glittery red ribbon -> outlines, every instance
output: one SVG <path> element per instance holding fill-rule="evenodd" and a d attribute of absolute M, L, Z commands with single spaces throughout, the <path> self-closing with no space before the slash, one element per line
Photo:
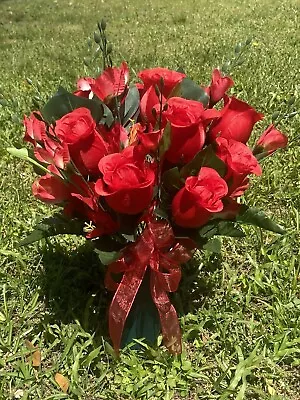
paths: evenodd
<path fill-rule="evenodd" d="M 147 226 L 135 243 L 126 247 L 122 254 L 122 258 L 108 266 L 105 282 L 106 287 L 115 292 L 109 311 L 109 332 L 116 352 L 118 352 L 120 347 L 122 335 L 125 323 L 147 269 L 150 268 L 150 287 L 152 298 L 157 308 L 159 314 L 163 337 L 165 345 L 171 353 L 178 354 L 182 352 L 181 341 L 181 333 L 176 311 L 169 299 L 167 293 L 176 291 L 181 278 L 180 264 L 189 260 L 190 256 L 186 248 L 179 244 L 174 244 L 175 240 L 171 226 L 167 222 L 155 221 L 148 221 Z M 120 283 L 116 283 L 111 275 L 120 273 L 124 274 L 123 275 Z"/>

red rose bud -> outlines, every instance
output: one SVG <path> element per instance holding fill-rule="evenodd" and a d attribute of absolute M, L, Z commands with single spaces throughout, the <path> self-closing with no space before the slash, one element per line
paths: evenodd
<path fill-rule="evenodd" d="M 221 111 L 221 115 L 220 119 L 213 123 L 210 129 L 209 136 L 211 141 L 215 140 L 218 136 L 228 139 L 232 139 L 243 143 L 247 142 L 251 134 L 254 124 L 263 118 L 263 114 L 259 113 L 253 108 L 246 103 L 234 97 L 227 97 L 225 107 Z"/>
<path fill-rule="evenodd" d="M 163 95 L 161 99 L 158 97 L 154 86 L 152 85 L 144 92 L 141 98 L 140 104 L 140 108 L 142 119 L 147 122 L 153 125 L 154 126 L 158 120 L 159 119 L 160 107 L 160 101 L 162 102 L 162 106 L 164 106 L 166 99 Z"/>
<path fill-rule="evenodd" d="M 179 191 L 175 196 L 172 203 L 172 212 L 175 223 L 180 226 L 190 228 L 199 227 L 205 224 L 210 218 L 212 213 L 222 212 L 223 208 L 223 204 L 221 199 L 227 195 L 228 188 L 226 183 L 213 168 L 203 167 L 197 176 L 193 176 L 186 178 L 185 187 L 179 190 Z"/>
<path fill-rule="evenodd" d="M 145 160 L 135 153 L 135 147 L 131 146 L 124 149 L 121 153 L 117 153 L 106 156 L 99 161 L 99 168 L 104 177 L 96 182 L 95 189 L 96 193 L 104 197 L 108 205 L 114 210 L 120 213 L 133 215 L 141 212 L 148 207 L 152 199 L 155 180 L 155 174 L 152 165 L 145 162 Z"/>
<path fill-rule="evenodd" d="M 108 104 L 112 98 L 122 95 L 125 91 L 128 85 L 129 77 L 129 70 L 127 65 L 124 61 L 119 68 L 113 67 L 106 68 L 103 72 L 94 82 L 90 84 L 92 90 L 99 99 Z"/>
<path fill-rule="evenodd" d="M 235 140 L 220 137 L 216 139 L 217 148 L 216 151 L 216 155 L 227 165 L 228 169 L 227 173 L 226 178 L 231 177 L 232 174 L 243 175 L 253 174 L 258 175 L 262 175 L 262 170 L 257 160 L 253 155 L 249 147 L 242 143 Z"/>
<path fill-rule="evenodd" d="M 157 85 L 159 89 L 165 97 L 169 96 L 174 87 L 186 77 L 186 75 L 182 73 L 164 68 L 157 67 L 157 68 L 143 70 L 143 71 L 139 72 L 138 77 L 143 81 L 144 85 L 144 90 L 147 90 L 151 86 Z"/>
<path fill-rule="evenodd" d="M 193 158 L 203 147 L 205 140 L 205 133 L 202 118 L 204 111 L 202 103 L 192 100 L 188 100 L 178 97 L 173 97 L 168 100 L 168 106 L 167 110 L 163 112 L 164 117 L 171 123 L 171 143 L 169 148 L 165 155 L 167 160 L 174 164 L 181 163 L 186 163 L 193 159 Z"/>
<path fill-rule="evenodd" d="M 24 141 L 34 144 L 37 142 L 41 141 L 42 139 L 46 134 L 46 126 L 44 122 L 36 118 L 35 114 L 39 114 L 40 116 L 40 112 L 35 112 L 37 113 L 31 113 L 30 117 L 24 116 L 23 124 L 24 122 L 25 132 Z"/>
<path fill-rule="evenodd" d="M 62 179 L 57 176 L 49 175 L 51 174 L 46 174 L 35 181 L 32 186 L 32 191 L 34 196 L 38 199 L 46 203 L 53 204 L 58 204 L 62 203 L 71 197 L 71 195 L 69 187 Z"/>
<path fill-rule="evenodd" d="M 228 89 L 232 87 L 234 84 L 233 80 L 229 77 L 225 76 L 226 77 L 222 77 L 220 70 L 216 69 L 215 68 L 212 74 L 212 80 L 210 86 L 206 89 L 208 89 L 208 93 L 210 97 L 210 107 L 212 107 L 219 101 L 223 98 Z"/>
<path fill-rule="evenodd" d="M 287 136 L 282 133 L 275 128 L 274 125 L 270 125 L 264 132 L 258 140 L 253 150 L 253 154 L 259 159 L 267 156 L 271 154 L 280 148 L 284 148 L 287 146 L 288 140 Z"/>
<path fill-rule="evenodd" d="M 72 160 L 76 166 L 83 175 L 94 175 L 99 173 L 98 164 L 102 157 L 108 154 L 108 150 L 106 142 L 96 130 L 96 124 L 92 117 L 91 113 L 88 109 L 81 107 L 67 114 L 56 122 L 55 132 L 62 140 L 68 144 L 70 155 Z"/>

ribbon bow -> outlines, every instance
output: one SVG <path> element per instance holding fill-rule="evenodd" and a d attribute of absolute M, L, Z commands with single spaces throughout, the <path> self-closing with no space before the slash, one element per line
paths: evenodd
<path fill-rule="evenodd" d="M 190 255 L 186 249 L 180 244 L 175 242 L 174 234 L 170 225 L 166 222 L 149 220 L 145 229 L 136 242 L 126 247 L 124 250 L 121 258 L 108 266 L 105 282 L 106 288 L 115 292 L 115 293 L 109 309 L 109 332 L 116 352 L 119 352 L 123 330 L 127 318 L 137 293 L 144 277 L 147 268 L 150 268 L 150 287 L 152 298 L 157 308 L 160 320 L 164 342 L 165 345 L 171 353 L 178 354 L 182 352 L 181 339 L 181 334 L 176 311 L 170 301 L 167 293 L 176 291 L 181 278 L 180 264 L 190 260 Z M 120 283 L 115 282 L 111 274 L 124 273 Z"/>

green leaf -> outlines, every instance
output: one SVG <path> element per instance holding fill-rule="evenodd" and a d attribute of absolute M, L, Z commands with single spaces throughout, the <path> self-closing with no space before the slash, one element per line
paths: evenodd
<path fill-rule="evenodd" d="M 160 332 L 160 322 L 158 312 L 151 295 L 150 288 L 150 275 L 149 271 L 146 271 L 145 275 L 137 294 L 132 307 L 126 321 L 122 337 L 121 347 L 123 347 L 130 343 L 135 339 L 145 338 L 148 343 L 152 345 L 156 345 L 157 338 Z M 137 344 L 133 348 L 137 349 L 141 346 Z"/>
<path fill-rule="evenodd" d="M 159 149 L 159 154 L 161 160 L 162 158 L 165 153 L 169 148 L 171 143 L 171 126 L 169 122 L 168 122 L 164 130 L 162 138 L 160 142 Z"/>
<path fill-rule="evenodd" d="M 108 252 L 112 252 L 121 250 L 126 244 L 127 243 L 121 243 L 113 238 L 115 237 L 111 235 L 102 235 L 102 236 L 92 241 L 95 251 L 100 250 L 98 251 Z M 124 242 L 126 242 L 127 238 L 124 238 Z"/>
<path fill-rule="evenodd" d="M 200 151 L 192 160 L 181 169 L 180 173 L 181 177 L 185 178 L 189 176 L 197 175 L 202 167 L 209 167 L 214 169 L 218 172 L 221 177 L 225 176 L 226 170 L 226 164 L 220 159 L 216 155 L 213 149 L 213 145 L 208 145 L 205 149 Z"/>
<path fill-rule="evenodd" d="M 201 237 L 209 239 L 215 235 L 223 236 L 236 237 L 243 237 L 246 235 L 245 234 L 241 228 L 237 226 L 236 222 L 225 220 L 212 220 L 207 224 L 203 227 L 198 230 L 198 233 Z"/>
<path fill-rule="evenodd" d="M 116 251 L 103 251 L 96 249 L 95 250 L 99 258 L 101 263 L 104 265 L 108 265 L 112 263 L 117 260 L 120 256 L 120 252 Z"/>
<path fill-rule="evenodd" d="M 136 120 L 138 116 L 139 112 L 140 97 L 139 92 L 136 86 L 131 86 L 129 90 L 124 102 L 124 115 L 122 119 L 122 125 L 126 127 L 127 124 L 131 122 L 131 120 Z"/>
<path fill-rule="evenodd" d="M 154 213 L 157 216 L 163 219 L 168 220 L 168 215 L 166 211 L 160 208 L 155 208 Z"/>
<path fill-rule="evenodd" d="M 215 253 L 220 254 L 221 252 L 221 243 L 220 239 L 216 238 L 211 238 L 207 243 L 203 245 L 203 249 L 204 249 L 212 253 Z"/>
<path fill-rule="evenodd" d="M 59 214 L 56 214 L 52 217 L 46 218 L 36 225 L 32 233 L 28 235 L 28 236 L 19 243 L 19 246 L 22 246 L 30 244 L 45 238 L 62 234 L 68 234 L 83 235 L 83 222 L 76 219 L 69 220 Z"/>
<path fill-rule="evenodd" d="M 77 96 L 60 87 L 55 95 L 48 101 L 44 107 L 41 112 L 45 121 L 50 124 L 61 118 L 65 115 L 78 108 L 84 107 L 90 110 L 94 120 L 98 123 L 104 115 L 103 104 L 100 100 L 94 100 Z"/>
<path fill-rule="evenodd" d="M 184 78 L 180 83 L 178 89 L 175 90 L 179 92 L 178 93 L 177 96 L 182 97 L 186 99 L 198 101 L 202 103 L 204 107 L 207 107 L 209 103 L 209 97 L 208 95 L 203 88 L 202 88 L 197 84 L 190 79 L 188 78 Z"/>
<path fill-rule="evenodd" d="M 32 164 L 36 167 L 38 168 L 40 174 L 42 171 L 49 174 L 49 172 L 45 166 L 38 162 L 33 158 L 30 157 L 28 149 L 24 148 L 17 149 L 17 148 L 12 147 L 6 149 L 9 153 L 15 157 L 19 158 L 31 163 Z"/>
<path fill-rule="evenodd" d="M 241 205 L 241 210 L 239 214 L 236 218 L 236 221 L 245 224 L 256 226 L 276 233 L 283 234 L 285 233 L 285 230 L 276 223 L 271 220 L 264 212 L 258 209 L 253 207 L 249 207 L 245 205 Z"/>
<path fill-rule="evenodd" d="M 162 181 L 163 185 L 165 189 L 168 193 L 176 193 L 180 188 L 184 186 L 184 182 L 180 174 L 178 167 L 175 167 L 168 170 L 163 174 Z"/>

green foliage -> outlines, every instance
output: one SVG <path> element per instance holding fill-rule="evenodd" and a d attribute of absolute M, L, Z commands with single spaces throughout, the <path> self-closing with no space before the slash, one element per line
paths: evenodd
<path fill-rule="evenodd" d="M 135 86 L 131 86 L 129 90 L 124 102 L 124 106 L 122 121 L 122 125 L 126 127 L 128 125 L 133 121 L 137 119 L 139 112 L 139 106 L 140 98 L 138 90 Z"/>
<path fill-rule="evenodd" d="M 226 165 L 221 159 L 217 157 L 215 153 L 212 145 L 208 145 L 205 149 L 200 151 L 194 158 L 181 169 L 180 174 L 183 178 L 193 175 L 197 175 L 202 167 L 210 167 L 214 169 L 218 172 L 220 176 L 224 176 L 226 172 Z"/>
<path fill-rule="evenodd" d="M 281 234 L 285 233 L 284 229 L 270 219 L 264 212 L 253 207 L 249 207 L 245 205 L 242 205 L 239 213 L 236 219 L 239 222 L 243 224 L 247 224 L 256 226 L 273 232 Z"/>
<path fill-rule="evenodd" d="M 190 79 L 188 78 L 184 78 L 181 83 L 179 83 L 175 89 L 176 95 L 177 96 L 182 97 L 186 99 L 198 101 L 202 103 L 205 107 L 208 105 L 209 101 L 209 97 L 206 93 L 204 89 L 200 87 L 200 85 L 194 82 Z"/>
<path fill-rule="evenodd" d="M 65 90 L 64 88 L 60 87 L 55 95 L 46 103 L 41 112 L 45 120 L 49 123 L 53 123 L 57 120 L 61 118 L 68 113 L 80 107 L 84 107 L 90 110 L 93 117 L 96 122 L 99 122 L 102 118 L 104 114 L 103 105 L 99 99 L 98 101 L 85 98 L 74 95 Z"/>

